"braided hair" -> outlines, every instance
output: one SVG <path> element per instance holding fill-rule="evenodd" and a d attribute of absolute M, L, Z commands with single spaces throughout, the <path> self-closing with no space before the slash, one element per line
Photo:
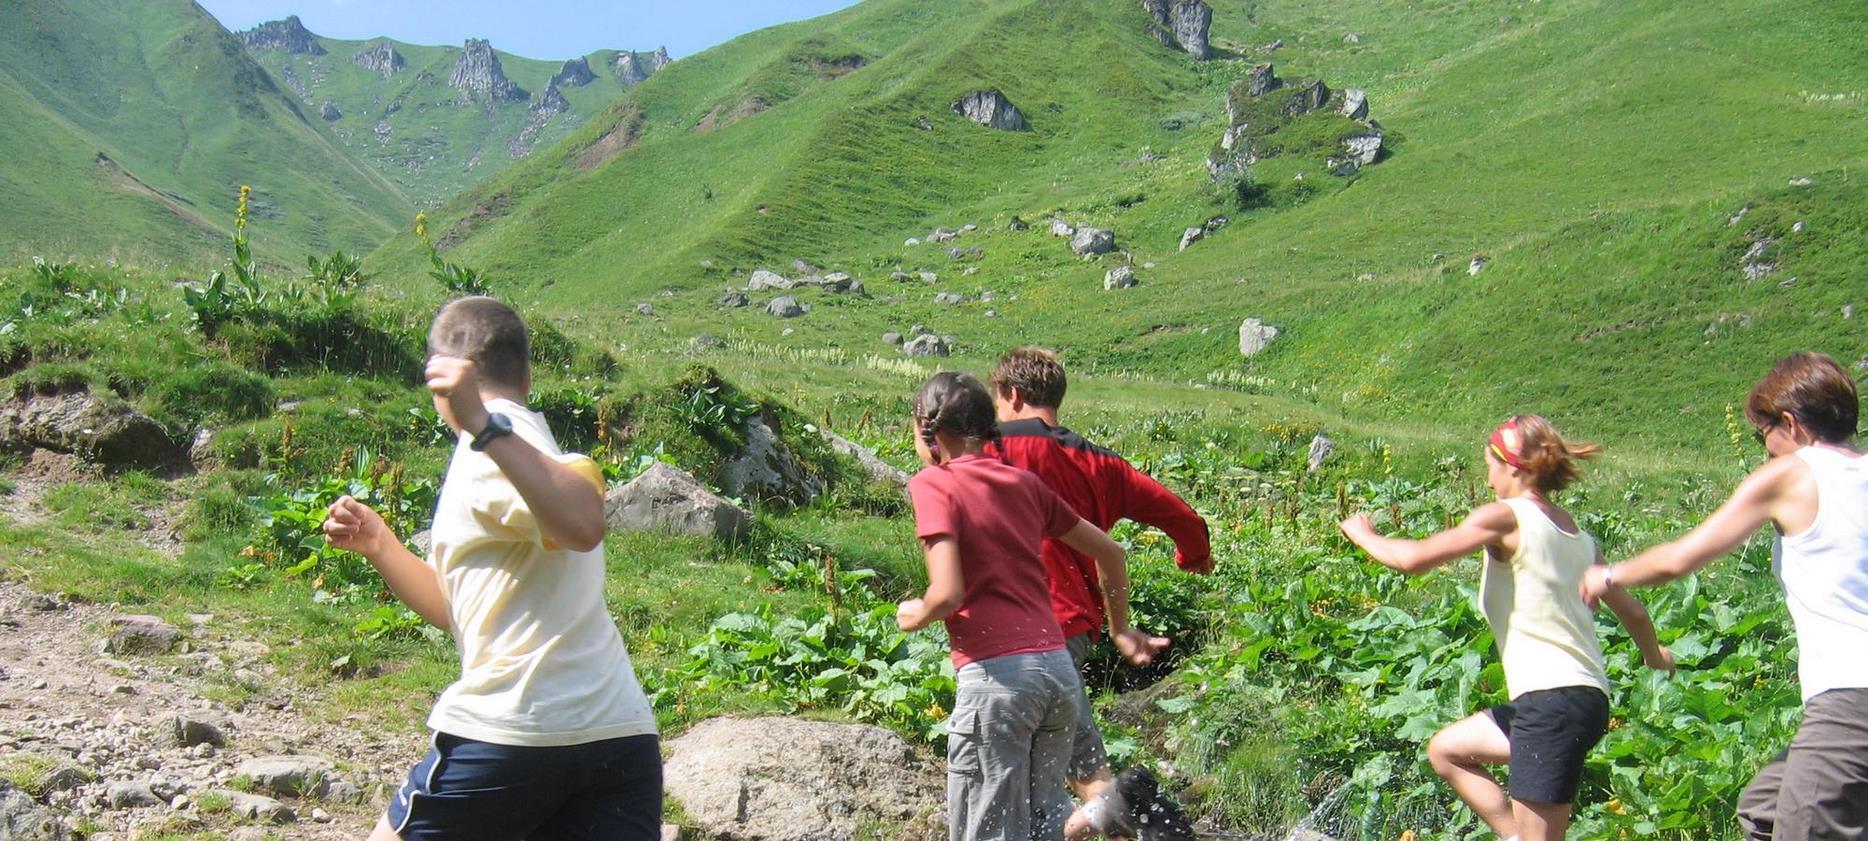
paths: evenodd
<path fill-rule="evenodd" d="M 913 414 L 919 425 L 920 435 L 931 453 L 944 462 L 937 443 L 937 433 L 943 432 L 973 441 L 985 442 L 996 441 L 1000 436 L 992 399 L 983 384 L 972 375 L 955 372 L 940 372 L 931 377 L 919 390 L 914 401 Z"/>

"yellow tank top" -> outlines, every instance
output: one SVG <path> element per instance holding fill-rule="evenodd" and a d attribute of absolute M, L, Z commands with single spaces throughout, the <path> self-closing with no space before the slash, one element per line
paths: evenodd
<path fill-rule="evenodd" d="M 1519 549 L 1507 562 L 1486 556 L 1480 591 L 1480 606 L 1492 628 L 1500 653 L 1509 696 L 1515 699 L 1527 692 L 1573 686 L 1594 686 L 1608 692 L 1603 656 L 1596 635 L 1593 615 L 1579 596 L 1578 585 L 1598 554 L 1593 538 L 1584 531 L 1564 532 L 1531 499 L 1516 498 L 1503 500 L 1517 516 Z"/>

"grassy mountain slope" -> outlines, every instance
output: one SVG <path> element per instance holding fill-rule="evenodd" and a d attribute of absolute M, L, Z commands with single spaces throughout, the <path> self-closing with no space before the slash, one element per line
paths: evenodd
<path fill-rule="evenodd" d="M 350 158 L 323 133 L 214 20 L 189 2 L 37 2 L 0 6 L 0 108 L 10 143 L 0 176 L 12 188 L 0 205 L 5 251 L 23 253 L 118 255 L 155 260 L 209 258 L 206 245 L 221 238 L 231 219 L 240 184 L 254 187 L 255 247 L 291 260 L 298 251 L 365 250 L 386 237 L 411 211 L 400 190 Z"/>
<path fill-rule="evenodd" d="M 256 47 L 248 52 L 298 97 L 307 113 L 318 117 L 325 102 L 335 105 L 342 115 L 329 122 L 330 131 L 346 148 L 423 203 L 436 203 L 486 177 L 533 150 L 548 147 L 623 93 L 629 85 L 611 67 L 618 52 L 604 49 L 585 57 L 594 78 L 583 86 L 563 85 L 558 89 L 570 107 L 527 134 L 532 108 L 564 62 L 532 59 L 496 51 L 505 76 L 530 95 L 526 99 L 457 103 L 458 91 L 448 86 L 449 75 L 464 52 L 461 47 L 414 45 L 387 39 L 356 41 L 318 37 L 323 56 Z M 353 55 L 385 42 L 407 62 L 388 78 L 353 62 Z"/>
<path fill-rule="evenodd" d="M 1526 407 L 1590 419 L 1584 428 L 1617 441 L 1680 443 L 1692 436 L 1656 427 L 1654 412 L 1678 412 L 1704 430 L 1770 357 L 1796 345 L 1860 355 L 1839 307 L 1861 296 L 1862 187 L 1849 173 L 1868 161 L 1861 133 L 1868 66 L 1843 36 L 1868 23 L 1859 7 L 1787 0 L 1687 9 L 1657 3 L 1448 1 L 1414 9 L 1346 2 L 1260 2 L 1216 11 L 1214 40 L 1234 58 L 1196 63 L 1147 37 L 1140 8 L 1123 0 L 1069 6 L 1037 0 L 944 4 L 938 11 L 875 0 L 823 19 L 750 35 L 683 62 L 571 137 L 440 210 L 432 227 L 468 232 L 452 258 L 490 270 L 511 294 L 568 310 L 619 312 L 653 299 L 656 318 L 615 318 L 602 329 L 641 347 L 675 343 L 704 330 L 784 345 L 888 353 L 875 336 L 922 322 L 984 355 L 1025 340 L 1069 347 L 1080 366 L 1271 391 L 1347 414 L 1396 419 L 1432 408 L 1471 424 Z M 1365 88 L 1389 140 L 1386 159 L 1349 179 L 1327 175 L 1320 160 L 1280 156 L 1254 167 L 1267 198 L 1244 209 L 1209 181 L 1203 163 L 1223 124 L 1222 91 L 1258 60 L 1275 61 L 1280 76 Z M 783 323 L 753 308 L 721 312 L 712 301 L 751 267 L 786 268 L 794 256 L 858 274 L 873 298 L 805 297 L 819 312 Z M 1141 287 L 1107 294 L 1098 282 L 1115 257 L 1085 264 L 1041 230 L 1004 231 L 1011 214 L 1039 222 L 1049 213 L 1114 228 L 1140 268 Z M 864 53 L 861 69 L 792 86 L 791 95 L 722 128 L 697 125 L 755 85 L 828 50 Z M 987 132 L 947 110 L 963 92 L 997 86 L 1029 115 L 1032 132 Z M 1746 283 L 1737 264 L 1753 241 L 1777 235 L 1781 272 Z M 1234 331 L 1250 315 L 1285 331 L 1267 353 L 1242 361 Z M 986 227 L 953 244 L 901 247 L 902 238 L 971 220 Z M 1174 252 L 1181 230 L 1219 213 L 1234 223 L 1183 253 Z M 896 268 L 939 270 L 938 288 L 889 284 Z M 379 260 L 410 266 L 420 250 L 407 239 L 386 246 Z M 935 290 L 996 298 L 955 308 L 933 303 Z M 983 257 L 954 263 L 945 252 L 952 245 L 983 247 Z M 1481 276 L 1466 275 L 1468 259 L 1491 259 Z M 1772 209 L 1728 224 L 1745 205 Z"/>

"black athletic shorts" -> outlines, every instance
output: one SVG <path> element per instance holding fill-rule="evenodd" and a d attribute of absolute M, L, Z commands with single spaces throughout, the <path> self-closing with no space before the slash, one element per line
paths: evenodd
<path fill-rule="evenodd" d="M 1595 686 L 1572 686 L 1524 693 L 1506 704 L 1486 711 L 1510 741 L 1509 794 L 1515 800 L 1539 803 L 1568 804 L 1574 801 L 1588 751 L 1606 734 L 1609 715 L 1608 697 Z"/>

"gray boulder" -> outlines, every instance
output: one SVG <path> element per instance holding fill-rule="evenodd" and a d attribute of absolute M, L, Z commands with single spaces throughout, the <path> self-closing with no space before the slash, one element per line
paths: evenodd
<path fill-rule="evenodd" d="M 1262 351 L 1279 333 L 1279 329 L 1254 317 L 1244 319 L 1239 329 L 1239 352 L 1246 357 L 1252 357 Z"/>
<path fill-rule="evenodd" d="M 807 504 L 824 491 L 823 482 L 810 474 L 794 452 L 761 417 L 755 415 L 748 420 L 743 430 L 746 442 L 745 448 L 724 466 L 723 489 L 735 497 L 796 505 Z"/>
<path fill-rule="evenodd" d="M 1314 112 L 1323 108 L 1330 98 L 1330 91 L 1320 79 L 1301 90 L 1287 102 L 1284 110 L 1286 115 L 1294 117 Z"/>
<path fill-rule="evenodd" d="M 5 780 L 0 778 L 0 841 L 64 841 L 68 836 L 66 828 L 54 813 L 42 807 L 37 801 Z"/>
<path fill-rule="evenodd" d="M 747 292 L 755 292 L 769 290 L 788 290 L 795 285 L 793 281 L 769 270 L 760 269 L 753 272 L 746 287 Z"/>
<path fill-rule="evenodd" d="M 227 798 L 231 813 L 238 817 L 264 823 L 290 823 L 296 820 L 295 812 L 279 800 L 261 795 L 235 791 L 222 791 L 218 793 Z"/>
<path fill-rule="evenodd" d="M 1076 228 L 1065 220 L 1055 218 L 1050 220 L 1049 227 L 1050 232 L 1053 236 L 1060 237 L 1072 237 L 1076 232 Z"/>
<path fill-rule="evenodd" d="M 627 531 L 652 531 L 729 540 L 743 536 L 752 526 L 752 515 L 710 491 L 691 475 L 673 466 L 658 462 L 635 479 L 611 489 L 605 496 L 606 520 L 610 526 Z"/>
<path fill-rule="evenodd" d="M 1340 111 L 1343 116 L 1353 120 L 1363 120 L 1367 118 L 1369 109 L 1366 93 L 1363 89 L 1353 88 L 1348 88 L 1344 90 L 1344 99 Z"/>
<path fill-rule="evenodd" d="M 1382 150 L 1384 137 L 1380 132 L 1356 135 L 1343 139 L 1342 144 L 1346 157 L 1361 167 L 1374 163 Z"/>
<path fill-rule="evenodd" d="M 227 743 L 223 730 L 217 723 L 189 715 L 179 715 L 171 718 L 171 730 L 175 744 L 182 747 L 191 747 L 202 744 L 208 744 L 218 747 L 224 747 Z"/>
<path fill-rule="evenodd" d="M 155 616 L 139 615 L 114 617 L 111 621 L 114 629 L 104 645 L 106 653 L 132 655 L 165 654 L 172 652 L 180 643 L 183 635 L 179 629 Z"/>
<path fill-rule="evenodd" d="M 882 334 L 882 341 L 887 344 L 898 346 L 904 343 L 904 337 L 900 332 L 890 331 Z"/>
<path fill-rule="evenodd" d="M 1015 214 L 1007 224 L 1007 229 L 1015 232 L 1028 230 L 1029 224 L 1017 216 Z"/>
<path fill-rule="evenodd" d="M 1248 83 L 1247 92 L 1249 96 L 1260 96 L 1281 86 L 1281 82 L 1275 75 L 1274 65 L 1267 63 L 1254 65 L 1248 72 Z M 1237 115 L 1231 115 L 1235 122 Z"/>
<path fill-rule="evenodd" d="M 926 242 L 934 243 L 943 242 L 954 239 L 959 235 L 953 228 L 937 228 L 928 235 L 925 239 Z"/>
<path fill-rule="evenodd" d="M 748 295 L 742 292 L 734 291 L 726 294 L 717 301 L 717 305 L 722 308 L 736 308 L 745 307 L 750 304 L 750 299 Z"/>
<path fill-rule="evenodd" d="M 846 293 L 859 291 L 861 287 L 860 283 L 847 273 L 838 271 L 824 275 L 820 286 L 826 291 L 836 293 Z"/>
<path fill-rule="evenodd" d="M 951 354 L 953 347 L 953 337 L 940 336 L 929 334 L 920 334 L 909 340 L 903 344 L 902 350 L 905 355 L 913 357 L 945 357 Z"/>
<path fill-rule="evenodd" d="M 1184 251 L 1192 244 L 1204 238 L 1206 234 L 1206 228 L 1203 226 L 1185 228 L 1179 243 L 1179 250 Z"/>
<path fill-rule="evenodd" d="M 275 755 L 256 757 L 242 762 L 236 769 L 237 774 L 247 777 L 258 790 L 286 797 L 323 797 L 336 773 L 334 762 L 323 757 L 310 755 Z"/>
<path fill-rule="evenodd" d="M 637 314 L 644 316 L 653 316 L 656 312 L 651 304 L 644 302 L 635 305 L 634 310 Z"/>
<path fill-rule="evenodd" d="M 821 434 L 833 450 L 849 457 L 856 461 L 870 480 L 905 487 L 909 479 L 909 474 L 884 461 L 868 448 L 826 430 L 820 430 Z"/>
<path fill-rule="evenodd" d="M 336 121 L 342 118 L 343 113 L 333 102 L 327 101 L 322 103 L 319 109 L 320 116 L 327 121 Z"/>
<path fill-rule="evenodd" d="M 107 784 L 104 797 L 112 809 L 125 809 L 167 805 L 167 802 L 156 795 L 148 781 L 120 781 Z"/>
<path fill-rule="evenodd" d="M 1482 256 L 1476 256 L 1470 260 L 1468 268 L 1469 275 L 1475 276 L 1481 272 L 1489 263 L 1489 258 Z"/>
<path fill-rule="evenodd" d="M 486 40 L 469 38 L 465 42 L 464 49 L 449 77 L 448 84 L 460 92 L 457 100 L 463 104 L 476 101 L 487 102 L 502 100 L 524 100 L 528 95 L 505 76 L 497 55 Z"/>
<path fill-rule="evenodd" d="M 1078 228 L 1071 240 L 1070 247 L 1075 254 L 1086 256 L 1107 253 L 1116 250 L 1115 234 L 1110 230 L 1092 227 Z"/>
<path fill-rule="evenodd" d="M 1179 44 L 1189 55 L 1198 60 L 1208 59 L 1211 55 L 1208 38 L 1208 32 L 1212 15 L 1210 7 L 1201 0 L 1181 0 L 1174 4 L 1170 12 L 1172 33 Z"/>
<path fill-rule="evenodd" d="M 938 809 L 944 800 L 942 774 L 913 747 L 893 733 L 880 727 L 777 718 L 721 718 L 702 722 L 667 744 L 670 754 L 664 766 L 666 789 L 705 836 L 742 841 L 817 841 L 824 839 L 854 839 L 863 825 L 903 821 Z"/>
<path fill-rule="evenodd" d="M 1132 267 L 1126 265 L 1113 268 L 1106 272 L 1104 283 L 1105 290 L 1123 289 L 1135 286 L 1138 282 Z"/>
<path fill-rule="evenodd" d="M 0 449 L 22 449 L 39 448 L 78 455 L 105 465 L 162 468 L 186 462 L 186 448 L 172 439 L 161 425 L 112 394 L 95 394 L 85 389 L 51 394 L 31 394 L 0 403 Z"/>
<path fill-rule="evenodd" d="M 1317 434 L 1309 444 L 1307 456 L 1308 457 L 1307 472 L 1312 473 L 1318 472 L 1334 449 L 1333 440 L 1321 434 Z"/>
<path fill-rule="evenodd" d="M 581 87 L 595 80 L 595 75 L 589 65 L 587 57 L 581 57 L 566 60 L 559 71 L 551 77 L 548 83 L 548 87 Z"/>
<path fill-rule="evenodd" d="M 945 292 L 936 293 L 934 300 L 938 304 L 953 306 L 965 303 L 967 299 L 963 296 L 957 293 Z"/>
<path fill-rule="evenodd" d="M 936 272 L 928 271 L 922 271 L 918 273 L 918 278 L 922 283 L 929 284 L 938 283 L 939 277 Z"/>
<path fill-rule="evenodd" d="M 1024 116 L 1020 110 L 998 90 L 990 89 L 970 93 L 952 105 L 954 112 L 986 127 L 1003 131 L 1024 131 L 1028 127 Z"/>
<path fill-rule="evenodd" d="M 352 63 L 376 73 L 383 79 L 388 79 L 405 66 L 405 59 L 393 46 L 390 42 L 384 39 L 377 39 L 366 44 L 364 48 L 351 57 Z"/>
<path fill-rule="evenodd" d="M 808 312 L 809 307 L 800 303 L 794 296 L 786 295 L 775 298 L 765 307 L 768 313 L 780 318 L 790 318 L 800 316 Z"/>

